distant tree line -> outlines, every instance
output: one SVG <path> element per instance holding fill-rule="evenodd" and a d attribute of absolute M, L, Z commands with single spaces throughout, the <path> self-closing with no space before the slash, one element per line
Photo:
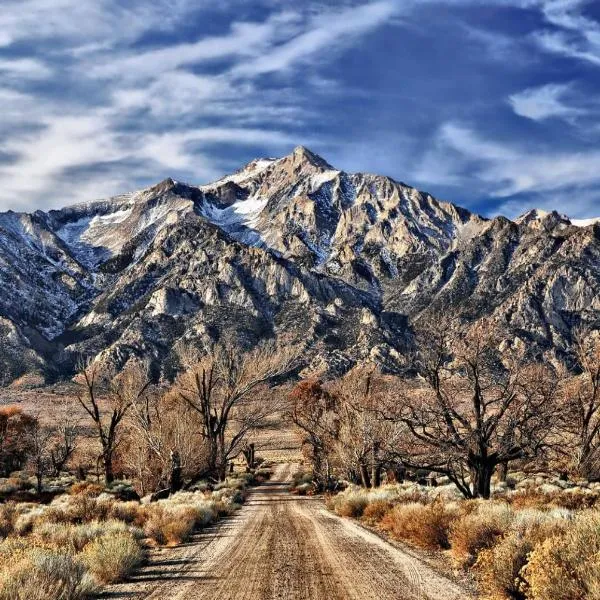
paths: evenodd
<path fill-rule="evenodd" d="M 510 468 L 551 470 L 575 477 L 600 480 L 600 334 L 577 332 L 572 364 L 567 366 L 529 357 L 525 346 L 519 342 L 508 344 L 487 320 L 465 329 L 441 316 L 433 325 L 415 326 L 414 350 L 405 356 L 398 375 L 383 374 L 373 365 L 362 365 L 333 381 L 306 376 L 292 387 L 280 387 L 299 368 L 298 350 L 290 348 L 287 352 L 266 344 L 247 352 L 232 344 L 216 344 L 207 354 L 188 347 L 179 350 L 181 373 L 170 385 L 153 382 L 143 362 L 130 360 L 120 372 L 103 366 L 101 361 L 81 363 L 77 378 L 80 415 L 66 405 L 45 419 L 12 406 L 0 407 L 0 476 L 23 470 L 35 475 L 39 492 L 45 478 L 68 470 L 84 477 L 89 470 L 101 471 L 106 484 L 123 477 L 132 480 L 140 496 L 163 490 L 172 492 L 200 478 L 224 480 L 233 459 L 245 458 L 250 469 L 255 461 L 254 439 L 274 415 L 285 415 L 298 431 L 318 489 L 328 489 L 342 478 L 372 488 L 389 479 L 447 477 L 467 498 L 490 497 L 492 476 L 505 478 Z M 81 459 L 92 447 L 93 465 Z"/>

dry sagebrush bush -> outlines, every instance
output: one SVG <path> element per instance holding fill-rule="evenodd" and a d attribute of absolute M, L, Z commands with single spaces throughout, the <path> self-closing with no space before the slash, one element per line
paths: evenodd
<path fill-rule="evenodd" d="M 176 507 L 169 509 L 159 504 L 148 507 L 146 521 L 144 527 L 145 534 L 158 545 L 176 545 L 181 543 L 187 539 L 193 531 L 196 523 L 196 512 L 193 508 L 185 507 Z"/>
<path fill-rule="evenodd" d="M 128 526 L 124 523 L 119 521 L 106 521 L 104 522 L 93 522 L 76 525 L 61 523 L 42 523 L 36 526 L 33 532 L 33 539 L 37 540 L 46 545 L 50 545 L 59 548 L 66 548 L 73 552 L 80 552 L 91 542 L 105 535 L 129 534 L 140 539 L 144 536 L 142 531 L 135 528 Z"/>
<path fill-rule="evenodd" d="M 125 502 L 117 501 L 112 504 L 108 512 L 110 518 L 122 521 L 129 524 L 134 524 L 139 526 L 143 525 L 143 513 L 138 502 L 132 501 Z"/>
<path fill-rule="evenodd" d="M 82 523 L 100 519 L 106 519 L 109 513 L 110 507 L 107 503 L 98 501 L 95 497 L 83 494 L 72 496 L 65 495 L 57 498 L 44 513 L 44 520 L 57 523 Z"/>
<path fill-rule="evenodd" d="M 96 586 L 83 565 L 70 554 L 63 551 L 55 551 L 44 549 L 32 548 L 23 555 L 8 568 L 3 570 L 0 575 L 0 600 L 78 600 L 89 597 L 96 590 Z"/>
<path fill-rule="evenodd" d="M 99 583 L 111 583 L 123 580 L 143 561 L 144 554 L 140 545 L 132 534 L 120 532 L 101 536 L 85 546 L 82 556 L 83 562 Z"/>
<path fill-rule="evenodd" d="M 93 497 L 97 497 L 104 492 L 104 487 L 100 484 L 84 481 L 80 482 L 77 482 L 72 485 L 69 490 L 70 494 L 75 496 L 79 495 L 83 495 Z"/>
<path fill-rule="evenodd" d="M 374 524 L 380 522 L 389 511 L 393 508 L 393 504 L 391 502 L 384 500 L 376 500 L 376 501 L 369 503 L 365 508 L 363 512 L 363 518 L 369 522 Z"/>
<path fill-rule="evenodd" d="M 350 489 L 336 496 L 332 500 L 334 510 L 338 515 L 346 517 L 361 517 L 365 508 L 368 504 L 368 497 L 366 492 L 362 490 L 356 490 Z"/>
<path fill-rule="evenodd" d="M 480 551 L 475 567 L 475 573 L 485 598 L 489 600 L 525 600 L 525 582 L 523 570 L 528 561 L 529 554 L 547 539 L 563 534 L 571 524 L 569 512 L 551 511 L 541 511 L 533 509 L 526 510 L 515 513 L 510 532 L 491 548 Z"/>
<path fill-rule="evenodd" d="M 482 592 L 487 600 L 521 600 L 525 598 L 523 591 L 524 580 L 522 576 L 522 569 L 527 563 L 527 559 L 534 546 L 531 540 L 519 533 L 512 532 L 491 548 L 480 551 L 475 567 L 476 575 Z"/>
<path fill-rule="evenodd" d="M 492 547 L 509 529 L 513 519 L 513 511 L 506 503 L 496 504 L 484 501 L 475 505 L 475 510 L 471 510 L 473 504 L 467 506 L 471 511 L 455 520 L 450 527 L 449 540 L 453 557 L 464 567 L 470 566 L 475 562 L 480 551 Z"/>
<path fill-rule="evenodd" d="M 523 491 L 507 495 L 503 498 L 507 501 L 517 510 L 527 508 L 547 509 L 550 508 L 563 508 L 573 510 L 582 510 L 599 506 L 599 493 L 574 489 L 570 490 L 550 492 L 542 492 L 536 489 L 528 489 Z"/>
<path fill-rule="evenodd" d="M 526 595 L 529 600 L 600 600 L 600 513 L 592 511 L 579 515 L 562 535 L 556 535 L 547 539 L 536 547 L 530 555 L 528 564 L 523 569 Z"/>
<path fill-rule="evenodd" d="M 450 525 L 457 515 L 456 510 L 453 505 L 446 506 L 442 501 L 436 501 L 428 505 L 413 503 L 397 505 L 386 514 L 380 523 L 382 527 L 398 538 L 427 549 L 448 549 L 448 536 Z"/>
<path fill-rule="evenodd" d="M 0 537 L 3 538 L 8 536 L 13 532 L 18 514 L 15 504 L 11 502 L 0 505 Z"/>

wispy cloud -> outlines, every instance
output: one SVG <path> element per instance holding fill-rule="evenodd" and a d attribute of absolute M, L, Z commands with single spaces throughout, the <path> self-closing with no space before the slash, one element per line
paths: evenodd
<path fill-rule="evenodd" d="M 0 58 L 0 75 L 5 81 L 9 78 L 24 79 L 43 79 L 49 77 L 52 73 L 51 69 L 46 66 L 45 64 L 38 60 L 30 58 L 21 58 L 9 60 Z"/>
<path fill-rule="evenodd" d="M 510 194 L 555 197 L 571 186 L 583 199 L 600 187 L 598 176 L 598 82 L 584 76 L 600 61 L 600 33 L 588 2 L 571 0 L 319 0 L 292 3 L 281 0 L 223 0 L 217 3 L 206 0 L 3 0 L 0 21 L 0 209 L 49 207 L 141 187 L 168 175 L 198 183 L 216 178 L 254 156 L 280 154 L 299 143 L 313 145 L 341 167 L 385 173 L 429 189 L 451 190 L 456 201 L 493 196 L 499 206 Z"/>
<path fill-rule="evenodd" d="M 398 10 L 399 6 L 396 2 L 387 0 L 369 3 L 363 6 L 348 8 L 340 12 L 332 10 L 320 14 L 312 19 L 307 29 L 287 42 L 277 46 L 272 51 L 261 56 L 252 61 L 242 63 L 234 69 L 234 75 L 251 75 L 285 71 L 299 62 L 313 58 L 327 47 L 329 53 L 338 45 L 348 45 L 353 43 L 356 38 L 365 34 L 389 20 Z"/>
<path fill-rule="evenodd" d="M 546 21 L 557 29 L 536 32 L 533 37 L 544 50 L 600 66 L 600 24 L 586 15 L 584 11 L 590 0 L 542 0 L 541 9 Z"/>
<path fill-rule="evenodd" d="M 600 151 L 578 152 L 550 151 L 534 151 L 530 148 L 517 144 L 510 144 L 486 139 L 467 126 L 457 123 L 447 123 L 438 131 L 432 150 L 425 156 L 431 165 L 442 161 L 453 172 L 460 175 L 460 185 L 466 188 L 470 185 L 479 189 L 494 197 L 507 197 L 526 193 L 535 194 L 567 192 L 571 196 L 574 191 L 596 186 L 600 183 L 600 171 L 597 167 L 600 163 Z M 420 173 L 429 177 L 435 181 L 435 172 Z M 572 200 L 564 200 L 564 205 L 567 209 Z"/>
<path fill-rule="evenodd" d="M 211 150 L 215 147 L 266 147 L 280 152 L 300 143 L 314 142 L 317 137 L 297 130 L 310 115 L 297 106 L 300 90 L 290 94 L 285 87 L 271 88 L 259 85 L 257 78 L 264 73 L 290 68 L 319 51 L 339 49 L 343 37 L 346 43 L 382 24 L 391 13 L 395 2 L 382 1 L 345 7 L 339 18 L 326 29 L 319 15 L 333 18 L 332 10 L 316 5 L 308 11 L 277 6 L 260 18 L 232 20 L 226 30 L 189 41 L 167 38 L 139 46 L 134 41 L 152 32 L 172 30 L 176 22 L 183 26 L 186 14 L 211 7 L 208 2 L 162 0 L 151 5 L 134 3 L 128 8 L 116 0 L 101 0 L 93 4 L 70 0 L 28 0 L 29 13 L 10 0 L 7 9 L 3 8 L 0 24 L 12 33 L 1 40 L 5 46 L 30 39 L 34 32 L 51 45 L 47 64 L 32 56 L 0 56 L 0 74 L 5 75 L 0 94 L 4 110 L 0 117 L 0 156 L 9 157 L 0 164 L 0 206 L 25 209 L 85 199 L 85 194 L 107 194 L 124 184 L 127 189 L 172 173 L 201 183 L 223 174 Z M 55 64 L 66 84 L 82 95 L 30 92 L 22 85 L 23 80 L 50 79 Z"/>
<path fill-rule="evenodd" d="M 587 110 L 569 103 L 565 98 L 574 92 L 571 84 L 547 84 L 542 86 L 526 89 L 510 96 L 508 101 L 516 114 L 538 122 L 551 118 L 560 118 L 568 120 L 587 114 Z"/>

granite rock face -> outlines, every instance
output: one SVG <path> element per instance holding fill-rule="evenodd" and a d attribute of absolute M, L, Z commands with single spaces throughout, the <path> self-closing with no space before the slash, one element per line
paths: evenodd
<path fill-rule="evenodd" d="M 593 222 L 578 227 L 562 214 L 532 211 L 513 222 L 501 217 L 488 220 L 384 176 L 344 173 L 301 146 L 284 158 L 255 160 L 233 175 L 200 188 L 168 179 L 145 190 L 105 200 L 35 214 L 0 213 L 0 355 L 8 378 L 33 370 L 51 378 L 68 376 L 79 356 L 88 356 L 122 365 L 132 356 L 144 357 L 163 377 L 171 377 L 178 368 L 177 348 L 189 343 L 209 347 L 215 340 L 232 337 L 248 347 L 263 339 L 303 347 L 307 364 L 320 371 L 340 372 L 367 358 L 391 367 L 409 343 L 409 322 L 445 312 L 468 324 L 484 317 L 494 319 L 510 342 L 528 341 L 535 352 L 557 356 L 567 351 L 575 327 L 598 325 L 600 317 L 600 225 Z"/>

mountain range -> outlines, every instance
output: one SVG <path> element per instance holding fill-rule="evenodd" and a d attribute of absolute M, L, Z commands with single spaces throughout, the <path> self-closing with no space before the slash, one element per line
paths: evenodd
<path fill-rule="evenodd" d="M 135 356 L 147 360 L 161 377 L 171 378 L 179 367 L 178 350 L 189 343 L 208 347 L 218 339 L 233 338 L 247 348 L 266 338 L 279 345 L 294 344 L 304 346 L 307 365 L 323 373 L 338 373 L 367 358 L 390 368 L 406 349 L 411 321 L 448 314 L 467 325 L 487 316 L 502 330 L 508 345 L 525 343 L 531 352 L 554 359 L 566 355 L 577 327 L 600 327 L 600 220 L 574 221 L 556 212 L 531 211 L 512 221 L 503 217 L 487 219 L 385 176 L 340 171 L 303 146 L 279 159 L 256 159 L 234 174 L 205 186 L 190 185 L 168 179 L 142 191 L 45 212 L 0 214 L 0 373 L 6 382 L 35 371 L 47 380 L 69 376 L 80 356 L 107 361 L 119 367 Z"/>

